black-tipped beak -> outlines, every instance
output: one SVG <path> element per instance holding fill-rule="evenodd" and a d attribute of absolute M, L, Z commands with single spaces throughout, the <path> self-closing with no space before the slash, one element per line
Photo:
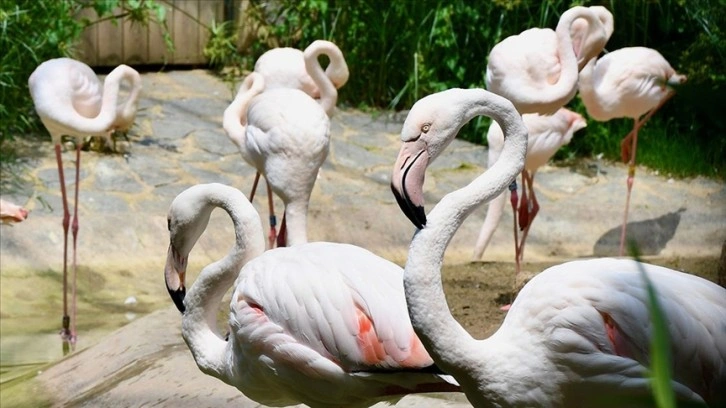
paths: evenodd
<path fill-rule="evenodd" d="M 424 209 L 423 190 L 423 186 L 425 175 L 425 171 L 430 159 L 425 142 L 418 139 L 410 142 L 404 142 L 397 158 L 392 175 L 391 188 L 394 195 L 402 211 L 413 224 L 419 229 L 423 229 L 426 224 L 426 215 Z"/>
<path fill-rule="evenodd" d="M 184 282 L 187 263 L 187 258 L 179 255 L 171 244 L 169 247 L 167 261 L 165 267 L 165 281 L 168 292 L 172 300 L 177 308 L 181 313 L 185 312 L 184 302 L 186 291 Z"/>

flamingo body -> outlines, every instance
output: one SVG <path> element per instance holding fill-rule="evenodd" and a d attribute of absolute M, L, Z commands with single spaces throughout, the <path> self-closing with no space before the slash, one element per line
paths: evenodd
<path fill-rule="evenodd" d="M 598 121 L 605 121 L 615 118 L 630 118 L 637 119 L 660 104 L 663 99 L 671 92 L 666 84 L 685 82 L 685 76 L 679 75 L 658 51 L 644 47 L 629 47 L 613 51 L 598 59 L 590 60 L 580 75 L 579 92 L 588 114 Z"/>
<path fill-rule="evenodd" d="M 459 387 L 449 377 L 423 371 L 430 368 L 432 361 L 415 335 L 410 324 L 403 295 L 401 268 L 361 248 L 346 244 L 312 243 L 264 252 L 264 240 L 259 215 L 239 190 L 218 184 L 196 185 L 181 193 L 172 203 L 169 213 L 170 244 L 165 273 L 167 289 L 182 314 L 182 334 L 200 370 L 236 387 L 247 396 L 264 405 L 280 406 L 304 403 L 313 407 L 364 406 L 413 392 L 456 391 Z M 184 281 L 189 252 L 204 231 L 212 210 L 220 206 L 231 216 L 235 226 L 235 245 L 226 257 L 204 268 L 186 295 Z M 227 289 L 234 285 L 230 306 L 228 339 L 222 338 L 216 327 L 216 311 Z"/>
<path fill-rule="evenodd" d="M 604 30 L 593 11 L 586 7 L 573 7 L 561 15 L 556 30 L 537 28 L 532 28 L 506 38 L 494 46 L 489 53 L 485 81 L 488 90 L 511 100 L 520 113 L 531 113 L 552 114 L 572 99 L 577 92 L 578 64 L 570 32 L 574 21 L 584 19 L 587 23 L 588 45 L 596 42 L 591 38 L 604 36 Z"/>
<path fill-rule="evenodd" d="M 671 342 L 672 387 L 679 402 L 723 406 L 726 401 L 726 350 L 726 290 L 709 281 L 677 271 L 624 259 L 596 259 L 566 263 L 546 270 L 527 283 L 517 297 L 498 331 L 487 339 L 475 340 L 453 317 L 448 308 L 441 281 L 441 268 L 446 247 L 464 220 L 475 208 L 501 194 L 525 166 L 527 131 L 512 103 L 485 91 L 453 89 L 430 95 L 418 101 L 409 112 L 401 133 L 403 144 L 392 175 L 392 188 L 404 213 L 419 227 L 412 240 L 404 273 L 404 289 L 413 327 L 437 365 L 452 375 L 461 384 L 468 399 L 476 407 L 515 407 L 650 406 L 654 403 L 649 379 L 651 324 L 646 285 L 640 272 L 644 271 L 653 283 L 663 312 Z M 461 126 L 477 115 L 492 116 L 505 132 L 504 146 L 498 161 L 468 185 L 446 195 L 423 219 L 420 199 L 425 168 L 456 135 Z"/>

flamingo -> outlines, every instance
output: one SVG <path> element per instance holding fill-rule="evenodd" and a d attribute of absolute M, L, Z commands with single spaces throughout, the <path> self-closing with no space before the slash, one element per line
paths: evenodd
<path fill-rule="evenodd" d="M 453 89 L 430 95 L 418 101 L 411 109 L 401 131 L 402 146 L 393 171 L 392 188 L 404 213 L 418 228 L 413 237 L 404 271 L 404 287 L 409 313 L 414 329 L 436 364 L 458 381 L 470 402 L 477 407 L 534 407 L 651 406 L 651 384 L 648 367 L 651 335 L 647 290 L 639 270 L 643 269 L 655 286 L 672 343 L 670 368 L 673 374 L 671 385 L 677 398 L 683 402 L 724 406 L 726 395 L 726 344 L 723 340 L 726 323 L 726 290 L 704 279 L 658 266 L 639 263 L 632 260 L 602 258 L 570 262 L 547 269 L 528 282 L 516 298 L 498 331 L 485 340 L 476 340 L 453 318 L 446 302 L 440 274 L 445 249 L 460 225 L 475 208 L 501 194 L 524 167 L 528 133 L 518 113 L 508 100 L 479 89 Z M 477 115 L 489 115 L 499 123 L 505 133 L 505 143 L 498 161 L 467 186 L 448 194 L 426 215 L 423 208 L 423 182 L 425 169 L 455 137 L 462 125 Z"/>
<path fill-rule="evenodd" d="M 592 44 L 604 44 L 605 30 L 594 11 L 587 7 L 578 6 L 569 9 L 562 14 L 555 31 L 550 29 L 532 28 L 506 38 L 494 46 L 489 54 L 485 80 L 487 89 L 512 101 L 520 113 L 552 114 L 571 100 L 576 95 L 578 76 L 578 58 L 573 47 L 573 41 L 570 32 L 574 22 L 581 19 L 586 21 L 587 32 L 580 35 L 586 39 L 587 52 L 596 55 L 600 51 L 593 48 Z"/>
<path fill-rule="evenodd" d="M 189 188 L 178 195 L 171 204 L 168 219 L 170 242 L 165 269 L 165 280 L 169 294 L 182 314 L 182 335 L 201 371 L 237 388 L 248 397 L 264 405 L 279 406 L 303 403 L 313 407 L 364 406 L 412 393 L 460 391 L 458 385 L 447 375 L 439 374 L 411 327 L 403 295 L 402 268 L 362 248 L 346 244 L 319 242 L 266 251 L 259 214 L 239 190 L 220 184 L 201 184 Z M 235 244 L 224 258 L 203 268 L 187 294 L 184 280 L 189 253 L 206 228 L 212 211 L 219 206 L 231 216 L 235 231 Z M 228 337 L 221 336 L 216 325 L 217 309 L 225 293 L 234 284 L 230 307 Z"/>
<path fill-rule="evenodd" d="M 27 217 L 29 213 L 26 209 L 12 202 L 0 199 L 0 223 L 5 225 L 9 225 L 13 223 L 18 223 L 24 221 Z"/>
<path fill-rule="evenodd" d="M 539 168 L 548 162 L 558 149 L 569 142 L 575 132 L 586 127 L 586 121 L 580 114 L 561 107 L 555 114 L 549 116 L 534 114 L 526 114 L 521 116 L 528 131 L 527 153 L 524 170 L 522 172 L 522 199 L 516 212 L 517 202 L 512 203 L 519 220 L 519 225 L 523 230 L 522 241 L 518 241 L 516 223 L 514 228 L 515 244 L 515 257 L 516 273 L 520 274 L 520 263 L 523 257 L 525 240 L 532 223 L 539 209 L 534 190 L 533 183 L 536 172 Z M 502 193 L 489 203 L 489 208 L 474 249 L 474 260 L 480 259 L 489 243 L 503 213 L 506 200 L 506 193 Z M 497 160 L 504 144 L 504 136 L 500 126 L 494 120 L 490 125 L 487 135 L 489 150 L 489 166 L 493 165 Z"/>
<path fill-rule="evenodd" d="M 228 136 L 238 147 L 245 161 L 265 177 L 268 185 L 268 195 L 272 191 L 282 199 L 285 208 L 280 235 L 277 239 L 278 246 L 295 245 L 307 242 L 307 215 L 310 197 L 319 170 L 328 155 L 330 138 L 330 120 L 327 112 L 333 112 L 337 98 L 337 89 L 324 73 L 317 58 L 324 48 L 315 46 L 315 42 L 305 50 L 306 68 L 320 90 L 321 98 L 317 101 L 299 89 L 279 88 L 267 89 L 264 77 L 254 72 L 248 75 L 239 90 L 235 99 L 225 111 L 223 126 Z M 269 248 L 274 247 L 275 238 L 274 219 L 270 219 L 272 227 L 269 237 Z"/>
<path fill-rule="evenodd" d="M 63 206 L 64 251 L 63 272 L 63 303 L 62 338 L 72 344 L 76 341 L 76 245 L 79 226 L 77 209 L 79 184 L 80 152 L 84 138 L 88 136 L 101 136 L 109 140 L 115 130 L 125 131 L 132 126 L 136 114 L 137 100 L 141 90 L 141 79 L 137 71 L 126 65 L 120 65 L 108 74 L 102 84 L 89 65 L 69 58 L 59 58 L 45 61 L 38 66 L 29 77 L 29 87 L 36 111 L 48 131 L 55 146 Z M 62 136 L 69 136 L 73 138 L 76 146 L 75 177 L 75 198 L 72 224 L 70 218 L 61 153 Z M 73 243 L 72 263 L 73 279 L 71 286 L 72 298 L 71 317 L 68 313 L 67 296 L 67 254 L 69 225 L 72 231 Z M 118 105 L 120 87 L 121 81 L 127 81 L 132 85 L 126 103 Z"/>
<path fill-rule="evenodd" d="M 589 116 L 598 121 L 607 121 L 614 118 L 628 117 L 634 120 L 633 130 L 621 141 L 622 160 L 628 164 L 627 191 L 620 241 L 619 254 L 623 256 L 630 199 L 635 173 L 635 159 L 638 131 L 653 114 L 669 99 L 675 94 L 671 87 L 686 83 L 686 76 L 678 74 L 658 51 L 644 47 L 629 47 L 616 50 L 605 55 L 599 59 L 591 59 L 580 73 L 579 86 L 580 96 Z"/>
<path fill-rule="evenodd" d="M 303 51 L 289 47 L 282 47 L 269 50 L 261 55 L 255 63 L 254 71 L 264 76 L 266 86 L 270 89 L 278 87 L 299 89 L 314 98 L 320 98 L 320 91 L 315 81 L 311 78 L 306 69 Z M 322 40 L 312 42 L 311 46 L 317 47 L 329 58 L 330 62 L 324 71 L 326 75 L 338 90 L 349 80 L 349 71 L 342 52 L 333 42 Z"/>

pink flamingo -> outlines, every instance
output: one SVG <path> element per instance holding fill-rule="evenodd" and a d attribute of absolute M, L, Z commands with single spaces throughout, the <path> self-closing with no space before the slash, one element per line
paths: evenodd
<path fill-rule="evenodd" d="M 255 64 L 254 73 L 259 74 L 264 85 L 264 90 L 268 90 L 279 88 L 300 90 L 319 101 L 324 108 L 327 115 L 332 116 L 337 100 L 337 91 L 333 100 L 330 90 L 323 90 L 321 95 L 321 86 L 316 82 L 327 78 L 325 88 L 328 89 L 328 83 L 332 84 L 334 90 L 338 89 L 346 83 L 349 77 L 349 70 L 342 52 L 337 45 L 329 41 L 321 40 L 316 40 L 307 47 L 304 52 L 294 48 L 287 47 L 271 49 L 258 58 Z M 287 235 L 287 218 L 283 216 L 278 240 L 272 195 L 273 190 L 280 196 L 282 187 L 271 186 L 268 177 L 266 177 L 268 200 L 268 205 L 270 216 L 270 248 L 274 247 L 276 239 L 278 247 L 286 245 Z M 318 79 L 312 78 L 322 69 L 317 59 L 321 54 L 328 57 L 329 63 L 324 72 Z M 253 199 L 261 174 L 258 167 L 249 200 Z M 309 69 L 315 69 L 316 74 L 311 74 Z M 230 107 L 242 105 L 232 103 Z M 243 87 L 240 91 L 248 91 Z M 242 114 L 237 112 L 237 117 Z M 263 90 L 261 87 L 258 93 Z"/>
<path fill-rule="evenodd" d="M 520 242 L 518 236 L 516 225 L 514 229 L 516 274 L 519 274 L 521 261 L 523 257 L 525 241 L 532 223 L 539 209 L 533 186 L 534 178 L 537 170 L 549 161 L 559 148 L 568 143 L 575 132 L 586 127 L 586 122 L 580 114 L 561 107 L 555 114 L 546 116 L 535 114 L 526 114 L 521 116 L 528 131 L 528 146 L 525 167 L 522 173 L 522 196 L 518 211 L 519 226 L 523 231 Z M 501 218 L 506 200 L 506 193 L 502 193 L 489 203 L 487 214 L 474 249 L 474 260 L 481 258 Z M 501 128 L 496 122 L 492 121 L 487 136 L 489 148 L 489 168 L 497 161 L 504 145 L 504 135 Z M 512 203 L 515 209 L 518 203 Z"/>
<path fill-rule="evenodd" d="M 29 87 L 36 111 L 48 131 L 55 146 L 63 206 L 64 251 L 63 272 L 63 305 L 62 338 L 75 345 L 76 336 L 76 245 L 79 226 L 78 219 L 78 204 L 80 153 L 84 139 L 88 136 L 101 136 L 109 140 L 114 131 L 126 131 L 132 126 L 136 113 L 136 104 L 141 88 L 141 80 L 137 71 L 125 65 L 120 65 L 108 74 L 102 84 L 90 67 L 83 63 L 69 58 L 59 58 L 45 61 L 35 69 L 29 78 Z M 61 153 L 62 136 L 71 136 L 76 144 L 75 179 L 75 198 L 72 225 L 70 220 Z M 72 231 L 73 241 L 72 268 L 73 272 L 71 317 L 68 313 L 67 296 L 67 251 L 69 225 Z M 131 82 L 131 88 L 128 98 L 124 104 L 118 105 L 120 85 L 123 80 Z"/>
<path fill-rule="evenodd" d="M 634 120 L 633 130 L 621 141 L 622 160 L 628 164 L 627 193 L 620 240 L 619 254 L 623 256 L 629 206 L 635 171 L 635 163 L 638 131 L 645 123 L 674 93 L 672 86 L 682 84 L 687 80 L 686 76 L 677 74 L 665 58 L 656 50 L 644 47 L 628 47 L 611 52 L 598 59 L 591 59 L 580 73 L 579 86 L 580 95 L 589 116 L 596 120 L 605 121 L 615 118 L 627 117 Z"/>
<path fill-rule="evenodd" d="M 476 407 L 543 407 L 654 406 L 651 367 L 652 323 L 644 274 L 652 283 L 667 324 L 667 335 L 671 341 L 666 367 L 672 374 L 669 385 L 680 405 L 723 407 L 726 403 L 726 345 L 722 332 L 726 326 L 726 289 L 700 277 L 627 259 L 602 258 L 569 262 L 549 268 L 536 276 L 521 290 L 498 331 L 486 339 L 475 339 L 457 322 L 449 311 L 441 279 L 441 268 L 446 248 L 459 227 L 474 210 L 503 192 L 524 168 L 528 134 L 519 114 L 508 100 L 481 89 L 451 89 L 421 98 L 410 110 L 401 131 L 402 146 L 392 174 L 392 189 L 402 210 L 419 229 L 414 233 L 404 271 L 403 284 L 411 322 L 416 333 L 437 365 L 459 382 L 468 400 Z M 500 124 L 506 136 L 500 160 L 467 185 L 448 194 L 426 215 L 423 208 L 423 184 L 425 170 L 453 140 L 462 126 L 477 115 L 491 116 Z"/>
<path fill-rule="evenodd" d="M 29 213 L 25 208 L 14 203 L 1 199 L 0 200 L 0 223 L 7 225 L 14 223 L 18 223 L 24 221 L 27 217 Z"/>
<path fill-rule="evenodd" d="M 239 190 L 220 184 L 201 184 L 189 188 L 178 195 L 170 206 L 168 220 L 170 243 L 164 272 L 167 289 L 176 306 L 182 313 L 182 335 L 199 369 L 203 372 L 237 388 L 248 397 L 264 405 L 285 406 L 301 403 L 314 407 L 369 406 L 378 401 L 396 399 L 410 393 L 460 391 L 457 383 L 438 370 L 414 333 L 407 313 L 403 290 L 402 268 L 357 246 L 326 242 L 309 243 L 265 251 L 264 234 L 259 214 Z M 235 243 L 225 257 L 203 268 L 192 286 L 186 292 L 185 277 L 190 252 L 207 227 L 210 215 L 215 208 L 221 208 L 230 216 L 235 232 Z M 229 306 L 228 332 L 226 336 L 219 332 L 216 315 L 223 297 L 231 286 L 233 290 Z"/>
<path fill-rule="evenodd" d="M 589 55 L 599 53 L 602 48 L 598 50 L 596 46 L 606 42 L 606 32 L 594 11 L 589 8 L 577 6 L 569 9 L 562 14 L 555 31 L 549 29 L 533 28 L 526 30 L 519 34 L 508 37 L 493 47 L 489 54 L 486 75 L 486 86 L 488 90 L 510 99 L 520 113 L 552 114 L 569 102 L 576 95 L 578 76 L 578 58 L 573 47 L 571 31 L 574 22 L 580 19 L 586 20 L 586 31 L 580 35 Z M 575 30 L 581 31 L 578 25 Z"/>

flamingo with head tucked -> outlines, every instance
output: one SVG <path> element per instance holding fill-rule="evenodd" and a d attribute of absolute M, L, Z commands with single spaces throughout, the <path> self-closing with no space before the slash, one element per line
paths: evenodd
<path fill-rule="evenodd" d="M 204 184 L 191 187 L 179 194 L 171 204 L 168 217 L 170 242 L 165 270 L 166 285 L 172 299 L 182 313 L 182 334 L 200 370 L 237 388 L 251 399 L 268 406 L 283 406 L 301 403 L 314 407 L 367 406 L 382 400 L 397 399 L 409 393 L 460 391 L 457 383 L 436 369 L 411 327 L 403 294 L 402 268 L 362 248 L 345 244 L 317 242 L 266 251 L 259 214 L 239 190 L 219 184 Z M 225 257 L 205 267 L 187 293 L 185 279 L 189 253 L 206 228 L 212 211 L 220 207 L 229 214 L 234 225 L 235 239 L 233 247 Z M 230 305 L 228 336 L 223 337 L 217 328 L 217 310 L 224 295 L 233 284 L 234 288 Z"/>
<path fill-rule="evenodd" d="M 528 131 L 528 142 L 525 166 L 522 172 L 522 197 L 520 207 L 515 213 L 519 221 L 519 226 L 523 231 L 521 242 L 518 238 L 516 223 L 514 228 L 515 246 L 515 263 L 518 274 L 524 251 L 524 246 L 527 235 L 533 221 L 539 209 L 533 186 L 534 178 L 537 170 L 549 161 L 552 156 L 565 144 L 569 143 L 574 133 L 586 126 L 586 122 L 580 114 L 561 107 L 554 115 L 526 114 L 521 116 Z M 475 245 L 474 254 L 475 261 L 481 258 L 501 218 L 506 202 L 506 192 L 501 194 L 489 203 L 486 217 Z M 493 165 L 498 159 L 504 145 L 504 135 L 501 128 L 496 121 L 492 121 L 487 134 L 489 150 L 488 155 L 489 166 Z M 517 203 L 512 203 L 515 208 Z"/>
<path fill-rule="evenodd" d="M 594 52 L 590 45 L 600 43 L 604 46 L 605 31 L 594 11 L 587 7 L 578 6 L 569 9 L 562 14 L 555 31 L 550 29 L 532 28 L 506 38 L 493 47 L 488 57 L 486 76 L 486 86 L 488 90 L 510 99 L 520 113 L 552 114 L 569 102 L 577 93 L 578 69 L 578 58 L 573 47 L 571 32 L 574 22 L 581 19 L 587 22 L 587 29 L 583 36 L 587 38 L 588 53 Z"/>
<path fill-rule="evenodd" d="M 418 228 L 413 236 L 404 272 L 404 290 L 413 327 L 437 365 L 452 375 L 461 385 L 469 401 L 476 407 L 533 407 L 654 406 L 650 373 L 650 348 L 652 336 L 648 294 L 641 273 L 646 273 L 655 287 L 671 341 L 669 368 L 672 374 L 671 385 L 678 402 L 719 407 L 726 403 L 726 343 L 723 339 L 726 322 L 726 289 L 696 276 L 626 259 L 596 259 L 571 262 L 553 267 L 534 277 L 519 293 L 498 331 L 484 341 L 475 339 L 451 316 L 440 279 L 445 248 L 467 216 L 479 206 L 502 193 L 525 166 L 527 132 L 519 114 L 508 100 L 479 89 L 453 89 L 430 95 L 418 101 L 411 109 L 401 131 L 402 147 L 393 170 L 392 189 L 403 211 Z M 423 208 L 423 181 L 426 168 L 455 137 L 461 127 L 476 115 L 492 116 L 504 131 L 504 146 L 498 161 L 468 185 L 448 194 L 426 215 Z"/>
<path fill-rule="evenodd" d="M 133 124 L 136 114 L 137 100 L 141 90 L 141 79 L 137 71 L 126 65 L 120 65 L 108 74 L 102 83 L 90 67 L 83 63 L 69 58 L 59 58 L 45 61 L 36 68 L 31 75 L 28 82 L 35 109 L 50 135 L 54 144 L 59 174 L 63 206 L 64 252 L 63 273 L 64 290 L 63 303 L 63 323 L 62 336 L 72 344 L 76 341 L 76 244 L 79 225 L 78 220 L 78 201 L 80 153 L 84 138 L 91 136 L 102 136 L 108 140 L 116 129 L 125 131 Z M 71 224 L 66 192 L 64 173 L 61 155 L 61 144 L 63 135 L 72 137 L 76 144 L 75 179 L 75 195 L 73 219 Z M 73 271 L 71 316 L 68 315 L 67 298 L 67 249 L 69 225 L 72 232 L 73 242 L 72 267 Z M 118 105 L 120 86 L 122 81 L 128 81 L 131 85 L 131 90 L 125 103 Z"/>
<path fill-rule="evenodd" d="M 673 87 L 686 82 L 686 76 L 678 74 L 658 51 L 644 47 L 629 47 L 613 51 L 598 59 L 591 59 L 580 73 L 579 86 L 580 96 L 589 116 L 598 121 L 605 121 L 615 118 L 627 117 L 634 120 L 633 130 L 621 141 L 622 160 L 628 164 L 627 191 L 621 234 L 619 253 L 623 256 L 629 206 L 635 171 L 635 157 L 638 132 L 648 119 L 669 99 L 674 95 Z"/>
<path fill-rule="evenodd" d="M 281 198 L 285 206 L 280 235 L 277 239 L 277 246 L 292 245 L 307 242 L 307 215 L 310 197 L 319 169 L 328 155 L 330 138 L 330 115 L 335 107 L 337 99 L 337 90 L 320 65 L 318 57 L 328 49 L 324 41 L 316 41 L 305 50 L 304 57 L 307 71 L 320 90 L 320 97 L 317 101 L 299 89 L 278 87 L 268 89 L 266 80 L 259 73 L 253 72 L 246 78 L 235 99 L 224 112 L 224 128 L 228 136 L 238 147 L 245 161 L 257 169 L 258 173 L 264 175 L 268 185 L 268 192 L 272 191 Z M 270 247 L 274 247 L 276 232 L 271 219 Z"/>
<path fill-rule="evenodd" d="M 262 75 L 265 80 L 266 87 L 270 89 L 277 87 L 299 89 L 315 98 L 320 98 L 320 91 L 318 86 L 309 74 L 306 68 L 304 55 L 303 51 L 289 47 L 282 47 L 268 50 L 259 57 L 255 64 L 254 71 Z M 335 44 L 329 41 L 321 40 L 312 43 L 320 48 L 322 53 L 328 57 L 330 61 L 324 72 L 337 89 L 341 88 L 349 79 L 349 71 L 342 52 Z"/>

